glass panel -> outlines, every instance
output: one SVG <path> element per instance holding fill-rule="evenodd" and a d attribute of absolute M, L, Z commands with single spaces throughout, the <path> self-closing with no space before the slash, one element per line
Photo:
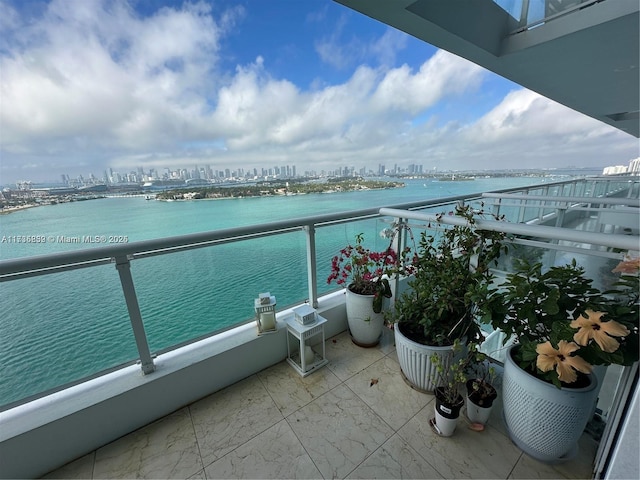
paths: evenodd
<path fill-rule="evenodd" d="M 391 227 L 390 218 L 384 219 L 377 218 L 318 228 L 316 232 L 317 272 L 318 291 L 320 295 L 343 287 L 333 282 L 328 285 L 327 280 L 331 270 L 331 262 L 333 257 L 340 254 L 340 251 L 348 245 L 355 245 L 357 235 L 363 233 L 363 246 L 374 251 L 383 251 L 390 245 L 390 239 L 381 235 L 383 230 Z"/>
<path fill-rule="evenodd" d="M 519 21 L 521 17 L 522 5 L 522 0 L 494 0 L 494 4 L 495 3 L 508 13 L 515 19 Z"/>
<path fill-rule="evenodd" d="M 546 0 L 545 17 L 555 15 L 571 8 L 575 7 L 583 2 L 585 0 Z"/>
<path fill-rule="evenodd" d="M 529 0 L 529 4 L 527 13 L 526 18 L 526 25 L 541 21 L 545 18 L 545 0 Z"/>
<path fill-rule="evenodd" d="M 45 391 L 136 359 L 138 355 L 115 264 L 88 268 L 33 278 L 28 278 L 2 283 L 2 293 L 0 301 L 2 341 L 0 341 L 0 405 L 4 405 Z"/>
<path fill-rule="evenodd" d="M 269 292 L 277 297 L 277 311 L 308 298 L 305 234 L 301 231 L 203 248 L 132 261 L 132 273 L 151 351 L 155 353 L 254 319 L 254 300 L 261 292 Z"/>

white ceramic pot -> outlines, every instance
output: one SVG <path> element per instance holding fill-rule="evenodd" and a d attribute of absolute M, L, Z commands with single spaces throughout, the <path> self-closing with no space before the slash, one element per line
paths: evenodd
<path fill-rule="evenodd" d="M 558 388 L 551 384 L 541 380 L 521 369 L 513 360 L 511 354 L 515 347 L 511 347 L 505 357 L 502 395 L 504 408 L 504 417 L 508 432 L 513 442 L 526 453 L 536 459 L 548 463 L 558 463 L 571 459 L 577 452 L 577 443 L 585 428 L 593 411 L 593 406 L 597 399 L 597 379 L 595 375 L 589 375 L 591 382 L 589 386 L 582 388 Z"/>
<path fill-rule="evenodd" d="M 431 361 L 431 356 L 435 354 L 440 358 L 440 362 L 447 370 L 453 356 L 453 350 L 452 346 L 441 347 L 424 345 L 413 341 L 407 338 L 401 331 L 401 324 L 395 324 L 394 332 L 397 354 L 401 369 L 407 381 L 418 390 L 429 393 L 432 393 L 439 384 L 435 381 L 438 377 L 435 367 Z"/>
<path fill-rule="evenodd" d="M 435 395 L 436 398 L 434 408 L 436 426 L 441 436 L 450 436 L 454 433 L 463 403 L 463 398 L 459 396 L 459 402 L 453 405 L 443 401 L 442 392 L 436 390 Z"/>
<path fill-rule="evenodd" d="M 486 425 L 490 416 L 493 407 L 482 407 L 477 405 L 467 396 L 466 408 L 468 420 L 472 423 L 479 423 L 483 425 Z"/>
<path fill-rule="evenodd" d="M 452 436 L 456 428 L 457 424 L 458 418 L 448 418 L 440 414 L 436 408 L 435 411 L 435 420 L 436 426 L 439 432 L 439 435 L 447 437 Z"/>
<path fill-rule="evenodd" d="M 466 406 L 467 417 L 470 422 L 486 425 L 493 407 L 493 403 L 497 398 L 497 392 L 493 388 L 491 396 L 487 391 L 485 398 L 479 397 L 476 391 L 472 396 L 474 379 L 471 379 L 466 382 L 467 397 Z"/>
<path fill-rule="evenodd" d="M 384 312 L 376 313 L 373 310 L 373 299 L 374 295 L 362 295 L 352 292 L 348 287 L 346 290 L 346 307 L 348 324 L 352 339 L 355 344 L 362 347 L 372 347 L 378 344 L 381 336 L 384 325 Z"/>

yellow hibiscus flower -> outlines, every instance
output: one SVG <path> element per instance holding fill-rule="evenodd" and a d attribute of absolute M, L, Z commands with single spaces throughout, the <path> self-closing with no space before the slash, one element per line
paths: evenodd
<path fill-rule="evenodd" d="M 549 341 L 538 345 L 536 348 L 538 355 L 536 362 L 537 367 L 544 372 L 550 371 L 555 367 L 559 380 L 567 383 L 574 383 L 577 379 L 576 369 L 583 373 L 590 373 L 592 369 L 591 365 L 579 356 L 574 357 L 570 355 L 580 348 L 575 342 L 559 341 L 557 350 L 553 347 Z"/>
<path fill-rule="evenodd" d="M 604 352 L 611 353 L 616 351 L 620 344 L 614 337 L 620 337 L 629 335 L 629 331 L 626 327 L 615 321 L 611 320 L 604 322 L 601 319 L 603 312 L 594 312 L 590 310 L 586 310 L 585 315 L 580 316 L 578 319 L 572 321 L 570 325 L 573 328 L 579 328 L 578 332 L 575 333 L 574 340 L 579 345 L 586 346 L 592 338 Z"/>

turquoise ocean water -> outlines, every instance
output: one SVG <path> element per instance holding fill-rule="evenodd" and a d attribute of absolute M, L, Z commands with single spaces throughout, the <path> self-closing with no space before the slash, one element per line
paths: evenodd
<path fill-rule="evenodd" d="M 8 404 L 136 359 L 137 353 L 117 272 L 113 264 L 0 283 L 0 405 Z M 133 261 L 131 268 L 151 350 L 156 352 L 253 318 L 253 300 L 260 292 L 269 291 L 277 297 L 279 308 L 306 300 L 307 294 L 305 238 L 301 232 L 137 260 Z M 452 182 L 408 180 L 405 188 L 398 189 L 280 197 L 172 202 L 148 201 L 141 197 L 104 199 L 32 208 L 0 216 L 0 237 L 22 236 L 69 237 L 96 235 L 127 237 L 128 242 L 269 222 L 284 219 L 390 205 L 413 201 L 537 184 L 561 179 L 525 178 L 478 179 L 474 181 Z M 324 292 L 337 287 L 326 285 L 331 256 L 354 239 L 356 233 L 364 231 L 368 246 L 382 250 L 388 243 L 377 234 L 387 226 L 381 219 L 360 224 L 336 226 L 316 231 L 320 289 Z M 0 260 L 85 248 L 92 248 L 92 244 L 71 244 L 48 240 L 44 243 L 0 243 Z"/>

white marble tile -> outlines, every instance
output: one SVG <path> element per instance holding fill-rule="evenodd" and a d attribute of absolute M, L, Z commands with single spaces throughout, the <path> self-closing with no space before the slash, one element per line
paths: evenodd
<path fill-rule="evenodd" d="M 213 463 L 206 468 L 206 476 L 210 479 L 238 478 L 247 479 L 255 478 L 266 479 L 298 478 L 303 479 L 321 478 L 321 475 L 286 421 L 283 420 Z"/>
<path fill-rule="evenodd" d="M 389 438 L 393 435 L 393 430 L 345 385 L 340 385 L 287 417 L 288 422 L 324 478 L 343 478 Z"/>
<path fill-rule="evenodd" d="M 410 446 L 396 434 L 372 454 L 345 478 L 352 479 L 440 479 L 444 477 L 436 470 Z"/>
<path fill-rule="evenodd" d="M 89 479 L 93 477 L 93 472 L 95 457 L 95 452 L 92 452 L 71 462 L 49 473 L 41 478 L 50 479 Z"/>
<path fill-rule="evenodd" d="M 339 384 L 340 380 L 327 368 L 322 368 L 305 377 L 300 376 L 287 362 L 281 362 L 257 374 L 279 409 L 283 416 L 287 416 Z"/>
<path fill-rule="evenodd" d="M 483 432 L 476 432 L 469 429 L 466 421 L 460 417 L 455 433 L 450 437 L 441 437 L 434 433 L 429 425 L 429 418 L 434 418 L 433 401 L 398 431 L 399 435 L 417 451 L 445 478 L 507 478 L 520 456 L 521 452 L 511 441 L 497 430 L 489 425 Z"/>
<path fill-rule="evenodd" d="M 326 343 L 326 355 L 329 362 L 327 366 L 342 382 L 367 367 L 384 356 L 386 355 L 379 346 L 368 348 L 359 347 L 352 342 L 349 334 L 345 332 L 329 339 Z"/>
<path fill-rule="evenodd" d="M 578 444 L 579 448 L 576 457 L 563 463 L 553 464 L 547 464 L 539 461 L 523 453 L 512 473 L 510 478 L 527 479 L 555 479 L 559 478 L 574 479 L 591 479 L 593 476 L 593 463 L 598 445 L 596 441 L 587 434 L 583 434 Z"/>
<path fill-rule="evenodd" d="M 419 392 L 408 386 L 401 376 L 399 364 L 395 357 L 389 354 L 348 379 L 345 383 L 396 431 L 434 398 L 432 395 Z"/>
<path fill-rule="evenodd" d="M 282 415 L 259 379 L 254 375 L 222 390 L 191 405 L 190 409 L 203 463 L 205 467 L 283 419 Z"/>
<path fill-rule="evenodd" d="M 584 433 L 581 437 L 578 443 L 578 453 L 576 457 L 568 462 L 555 465 L 554 469 L 560 473 L 566 478 L 592 478 L 594 462 L 599 444 L 596 440 L 592 438 L 589 434 Z"/>
<path fill-rule="evenodd" d="M 164 418 L 111 443 L 97 450 L 95 459 L 94 478 L 186 478 L 203 469 L 191 419 L 188 408 L 184 408 Z"/>

